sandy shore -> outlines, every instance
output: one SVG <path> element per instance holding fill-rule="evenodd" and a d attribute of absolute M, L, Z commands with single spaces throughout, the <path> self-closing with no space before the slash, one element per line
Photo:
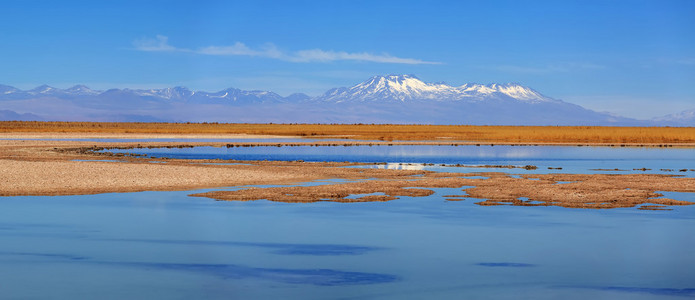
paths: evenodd
<path fill-rule="evenodd" d="M 295 136 L 263 135 L 239 134 L 177 134 L 155 133 L 91 133 L 57 132 L 53 133 L 33 132 L 5 132 L 0 134 L 0 139 L 260 139 L 283 138 L 292 138 Z"/>
<path fill-rule="evenodd" d="M 279 184 L 296 183 L 328 178 L 365 178 L 369 176 L 377 176 L 387 178 L 401 174 L 411 175 L 411 172 L 389 172 L 389 170 L 370 170 L 335 168 L 347 164 L 341 163 L 258 162 L 243 164 L 209 165 L 204 163 L 220 163 L 216 160 L 186 160 L 148 159 L 133 157 L 115 157 L 84 152 L 87 148 L 114 147 L 127 148 L 140 146 L 147 147 L 172 147 L 181 144 L 173 142 L 121 143 L 62 141 L 20 140 L 0 140 L 0 196 L 29 195 L 64 195 L 118 192 L 185 190 L 219 187 L 266 184 Z M 197 142 L 185 144 L 190 145 L 226 147 L 226 143 Z"/>
<path fill-rule="evenodd" d="M 300 183 L 320 179 L 345 179 L 353 182 L 306 187 L 291 186 L 270 188 L 249 188 L 236 191 L 219 191 L 194 195 L 223 200 L 239 200 L 243 201 L 265 199 L 273 201 L 296 202 L 333 201 L 348 202 L 393 200 L 403 196 L 426 196 L 434 193 L 430 188 L 445 187 L 462 189 L 460 194 L 445 196 L 449 200 L 476 198 L 479 205 L 518 205 L 527 206 L 550 205 L 578 208 L 604 208 L 641 206 L 642 209 L 665 209 L 667 205 L 689 205 L 694 203 L 661 198 L 657 191 L 695 192 L 695 179 L 653 174 L 614 175 L 596 174 L 570 174 L 524 175 L 520 178 L 515 178 L 506 173 L 438 173 L 426 171 L 340 168 L 350 163 L 258 162 L 216 165 L 201 164 L 223 162 L 216 160 L 205 161 L 195 160 L 153 159 L 92 154 L 88 149 L 103 147 L 174 147 L 182 144 L 173 142 L 122 143 L 25 140 L 0 140 L 0 196 L 35 195 L 68 195 L 119 192 L 185 190 L 233 186 Z M 151 135 L 68 135 L 61 137 L 51 134 L 51 138 L 152 138 Z M 228 147 L 227 143 L 196 142 L 184 144 Z M 14 138 L 35 139 L 41 135 L 16 135 L 11 136 L 3 135 L 0 139 Z M 210 138 L 209 136 L 165 135 L 169 138 Z M 251 135 L 243 137 L 236 135 L 232 138 L 261 138 Z M 473 179 L 469 176 L 485 176 L 487 179 Z M 409 142 L 408 144 L 431 144 L 428 142 Z M 334 144 L 343 142 L 326 142 Z M 356 141 L 345 141 L 352 144 Z"/>

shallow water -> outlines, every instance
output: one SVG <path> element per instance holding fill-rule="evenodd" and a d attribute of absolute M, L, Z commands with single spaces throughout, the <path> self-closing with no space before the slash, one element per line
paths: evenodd
<path fill-rule="evenodd" d="M 255 147 L 232 147 L 156 148 L 121 149 L 105 150 L 110 152 L 143 154 L 153 157 L 163 157 L 189 159 L 277 160 L 286 161 L 300 160 L 307 161 L 335 161 L 368 162 L 372 163 L 385 162 L 391 164 L 372 166 L 379 168 L 421 169 L 462 172 L 508 171 L 518 173 L 614 173 L 618 174 L 633 173 L 669 174 L 695 177 L 695 148 L 657 148 L 546 146 L 443 146 L 421 145 L 413 146 L 396 145 L 392 146 L 313 146 L 277 147 L 273 146 Z M 519 166 L 532 165 L 539 168 L 534 170 L 514 169 L 450 167 L 457 164 L 470 165 L 510 165 Z M 637 170 L 643 168 L 650 169 L 645 171 Z M 441 164 L 449 165 L 443 168 Z M 435 165 L 422 165 L 426 163 Z"/>
<path fill-rule="evenodd" d="M 193 192 L 151 192 L 49 197 L 0 197 L 0 289 L 4 299 L 70 299 L 96 298 L 103 299 L 250 299 L 454 299 L 469 298 L 520 299 L 681 299 L 695 296 L 695 238 L 695 206 L 675 207 L 673 211 L 642 211 L 635 209 L 583 210 L 554 207 L 484 207 L 475 205 L 476 200 L 446 201 L 442 195 L 461 193 L 459 189 L 438 189 L 434 196 L 372 203 L 341 203 L 323 202 L 304 204 L 275 203 L 266 201 L 228 202 L 186 196 Z M 693 197 L 688 193 L 680 193 L 674 196 Z"/>
<path fill-rule="evenodd" d="M 695 297 L 695 205 L 670 207 L 673 211 L 646 211 L 633 208 L 591 210 L 550 207 L 478 206 L 476 198 L 447 201 L 445 195 L 463 195 L 462 189 L 435 189 L 436 195 L 416 198 L 405 197 L 389 202 L 353 203 L 322 202 L 301 204 L 277 203 L 265 201 L 229 202 L 186 196 L 193 193 L 211 191 L 122 193 L 78 196 L 0 197 L 0 298 L 14 299 L 338 299 L 682 299 Z M 366 167 L 415 168 L 446 171 L 531 173 L 536 172 L 631 173 L 633 168 L 652 168 L 647 172 L 693 176 L 694 172 L 677 172 L 677 168 L 695 168 L 693 149 L 487 146 L 375 146 L 371 147 L 255 147 L 251 148 L 133 149 L 123 151 L 161 157 L 196 158 L 393 162 Z M 537 165 L 537 170 L 487 168 L 445 167 L 438 164 Z M 664 197 L 695 202 L 695 193 L 664 192 Z M 305 184 L 330 184 L 341 180 L 323 180 Z M 594 171 L 617 168 L 627 171 Z M 243 187 L 230 187 L 216 190 L 233 190 Z"/>

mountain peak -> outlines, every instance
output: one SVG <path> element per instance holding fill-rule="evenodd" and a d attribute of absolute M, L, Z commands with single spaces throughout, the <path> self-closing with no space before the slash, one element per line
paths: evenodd
<path fill-rule="evenodd" d="M 131 93 L 141 96 L 152 97 L 170 100 L 183 100 L 195 94 L 187 88 L 180 86 L 175 87 L 171 87 L 156 89 L 137 89 L 133 90 L 126 88 L 122 90 L 122 92 Z"/>
<path fill-rule="evenodd" d="M 414 75 L 391 75 L 375 76 L 363 82 L 351 87 L 333 89 L 318 97 L 318 101 L 333 102 L 355 101 L 360 102 L 394 102 L 417 101 L 484 101 L 492 98 L 522 101 L 533 103 L 554 101 L 529 88 L 516 83 L 496 84 L 483 85 L 479 84 L 466 84 L 456 87 L 443 83 L 430 83 L 424 82 Z"/>
<path fill-rule="evenodd" d="M 52 91 L 56 89 L 52 87 L 45 84 L 28 91 L 30 93 L 39 94 L 44 94 Z"/>
<path fill-rule="evenodd" d="M 420 80 L 418 77 L 413 74 L 391 74 L 387 75 L 378 75 L 371 78 L 382 78 L 389 81 L 402 81 L 410 79 Z"/>
<path fill-rule="evenodd" d="M 101 93 L 99 92 L 91 89 L 85 85 L 76 85 L 64 90 L 66 92 L 70 94 L 79 95 L 95 95 Z"/>
<path fill-rule="evenodd" d="M 516 99 L 521 100 L 531 101 L 538 100 L 544 100 L 549 99 L 536 91 L 530 88 L 521 85 L 517 83 L 507 83 L 505 84 L 492 84 L 491 87 L 497 91 Z"/>
<path fill-rule="evenodd" d="M 0 84 L 0 94 L 9 94 L 19 92 L 20 90 L 14 87 L 8 85 L 4 85 Z"/>
<path fill-rule="evenodd" d="M 514 125 L 638 125 L 653 124 L 595 112 L 576 105 L 546 97 L 535 91 L 518 83 L 490 84 L 478 84 L 472 83 L 455 86 L 444 83 L 425 82 L 413 75 L 400 75 L 392 74 L 372 77 L 351 87 L 333 88 L 317 98 L 298 93 L 285 97 L 272 92 L 243 90 L 231 88 L 216 92 L 194 91 L 181 87 L 142 89 L 113 89 L 87 96 L 76 91 L 91 91 L 88 87 L 80 85 L 65 89 L 57 89 L 45 85 L 36 88 L 31 92 L 0 85 L 0 99 L 7 109 L 17 112 L 28 112 L 54 119 L 63 114 L 65 120 L 122 120 L 123 116 L 128 120 L 249 122 L 254 123 L 374 123 Z M 664 125 L 693 126 L 695 112 L 686 112 L 672 118 L 678 120 L 659 122 Z M 16 114 L 6 113 L 5 118 L 19 118 Z M 60 107 L 56 106 L 56 97 L 60 102 Z"/>
<path fill-rule="evenodd" d="M 689 109 L 691 110 L 680 111 L 682 112 L 667 115 L 661 117 L 653 118 L 653 121 L 664 123 L 672 123 L 677 125 L 688 124 L 695 124 L 695 109 Z"/>

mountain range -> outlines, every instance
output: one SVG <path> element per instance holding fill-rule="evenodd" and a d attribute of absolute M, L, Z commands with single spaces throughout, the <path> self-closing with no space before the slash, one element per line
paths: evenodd
<path fill-rule="evenodd" d="M 373 77 L 351 87 L 333 88 L 316 97 L 298 93 L 284 97 L 269 91 L 248 91 L 230 88 L 215 92 L 192 91 L 184 87 L 156 89 L 111 89 L 104 91 L 93 90 L 81 84 L 65 90 L 43 85 L 27 91 L 0 84 L 0 120 L 108 121 L 143 122 L 159 121 L 176 122 L 283 123 L 374 123 L 421 124 L 525 125 L 680 126 L 695 126 L 695 109 L 650 120 L 638 120 L 590 110 L 577 105 L 548 97 L 530 88 L 517 84 L 467 84 L 453 86 L 442 83 L 427 83 L 412 75 L 389 75 Z"/>

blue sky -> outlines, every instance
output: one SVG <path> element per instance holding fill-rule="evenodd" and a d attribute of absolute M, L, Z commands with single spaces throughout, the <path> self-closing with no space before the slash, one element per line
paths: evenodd
<path fill-rule="evenodd" d="M 0 36 L 0 83 L 25 89 L 44 84 L 64 88 L 77 84 L 85 84 L 95 89 L 185 86 L 195 90 L 214 91 L 229 87 L 270 90 L 285 95 L 295 92 L 317 95 L 332 87 L 354 85 L 374 75 L 397 74 L 414 74 L 424 81 L 453 84 L 516 82 L 533 88 L 548 96 L 595 109 L 632 117 L 647 118 L 695 108 L 695 1 L 429 1 L 412 4 L 408 1 L 6 1 L 1 2 Z"/>

